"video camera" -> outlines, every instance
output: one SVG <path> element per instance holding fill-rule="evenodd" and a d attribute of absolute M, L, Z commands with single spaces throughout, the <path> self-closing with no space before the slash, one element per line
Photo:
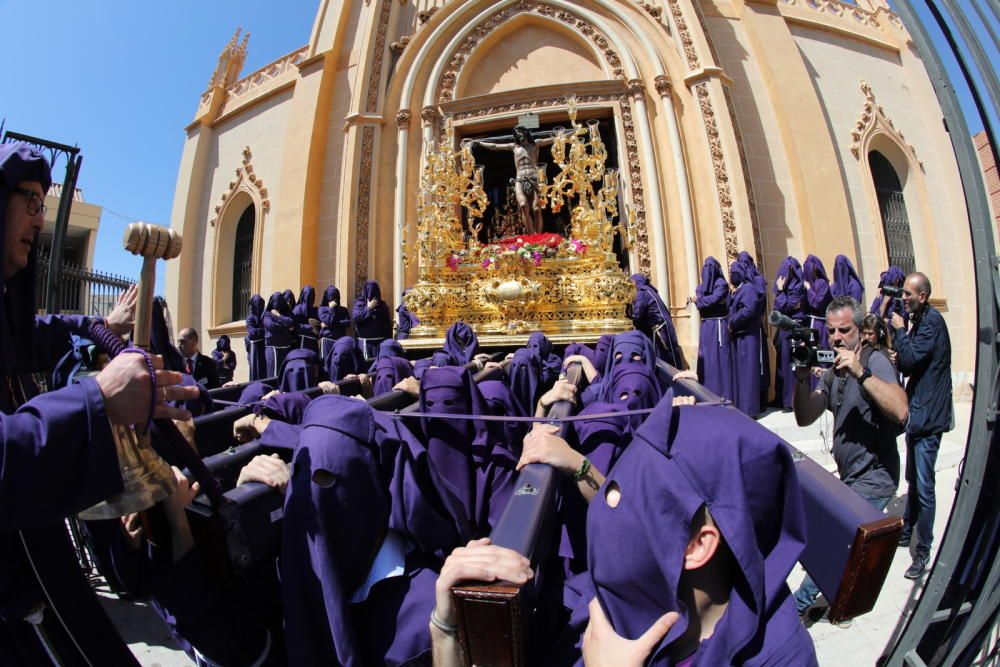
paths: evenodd
<path fill-rule="evenodd" d="M 903 297 L 903 288 L 889 285 L 887 286 L 883 286 L 880 288 L 880 292 L 883 296 L 883 297 L 899 299 Z"/>
<path fill-rule="evenodd" d="M 835 354 L 833 350 L 819 348 L 819 332 L 811 327 L 803 327 L 795 320 L 777 311 L 772 311 L 769 317 L 770 324 L 782 330 L 788 331 L 792 343 L 790 353 L 793 368 L 810 368 L 823 364 L 832 364 L 835 360 Z"/>

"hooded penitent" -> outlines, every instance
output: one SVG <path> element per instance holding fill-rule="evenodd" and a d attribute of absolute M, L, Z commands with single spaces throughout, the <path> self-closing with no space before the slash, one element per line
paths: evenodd
<path fill-rule="evenodd" d="M 587 387 L 581 396 L 581 401 L 586 405 L 601 398 L 604 394 L 606 381 L 611 377 L 611 373 L 617 365 L 630 361 L 640 362 L 655 374 L 657 356 L 652 341 L 640 331 L 631 330 L 613 336 L 604 354 L 605 360 L 601 375 L 600 380 Z M 601 350 L 601 344 L 599 340 L 597 349 Z"/>
<path fill-rule="evenodd" d="M 222 335 L 216 342 L 216 346 L 211 355 L 216 365 L 217 372 L 221 383 L 229 382 L 233 380 L 233 373 L 237 364 L 236 357 L 231 348 L 230 338 L 226 335 Z"/>
<path fill-rule="evenodd" d="M 249 313 L 246 320 L 247 335 L 245 339 L 245 345 L 248 357 L 249 380 L 254 381 L 266 378 L 267 364 L 265 352 L 265 331 L 263 321 L 265 302 L 259 294 L 254 294 L 251 298 L 249 306 Z"/>
<path fill-rule="evenodd" d="M 413 375 L 413 368 L 407 359 L 400 357 L 386 356 L 375 362 L 373 372 L 374 376 L 373 385 L 373 392 L 375 396 L 391 391 L 396 384 Z"/>
<path fill-rule="evenodd" d="M 265 330 L 265 354 L 267 366 L 267 377 L 276 377 L 286 354 L 292 346 L 295 326 L 291 308 L 286 299 L 280 292 L 274 292 L 270 298 L 263 316 L 263 323 Z"/>
<path fill-rule="evenodd" d="M 757 294 L 757 307 L 761 314 L 759 339 L 761 343 L 761 375 L 759 385 L 761 393 L 761 405 L 766 404 L 770 387 L 770 347 L 767 343 L 768 338 L 765 320 L 768 308 L 767 297 L 767 282 L 750 254 L 745 251 L 741 251 L 738 256 L 737 262 L 743 267 L 745 279 L 752 284 Z"/>
<path fill-rule="evenodd" d="M 318 311 L 314 304 L 315 298 L 315 288 L 311 285 L 306 285 L 301 290 L 298 303 L 293 307 L 293 316 L 295 323 L 297 339 L 295 343 L 298 347 L 319 353 L 318 340 L 318 335 L 309 320 L 318 321 Z"/>
<path fill-rule="evenodd" d="M 850 296 L 856 300 L 859 304 L 864 304 L 864 287 L 851 260 L 847 256 L 840 254 L 835 258 L 834 273 L 834 282 L 831 286 L 831 291 L 834 297 L 841 296 Z"/>
<path fill-rule="evenodd" d="M 802 279 L 802 269 L 797 259 L 789 256 L 783 262 L 777 272 L 773 288 L 774 296 L 774 309 L 792 318 L 801 324 L 805 322 L 806 294 Z M 790 333 L 779 329 L 775 335 L 776 360 L 775 383 L 776 400 L 780 401 L 786 410 L 791 410 L 795 383 L 794 372 L 791 367 L 791 346 Z M 779 290 L 778 279 L 785 281 Z"/>
<path fill-rule="evenodd" d="M 906 275 L 900 267 L 893 265 L 880 274 L 879 289 L 889 286 L 894 287 L 902 287 L 905 281 Z M 883 318 L 887 323 L 891 321 L 891 315 L 898 312 L 908 326 L 909 318 L 909 314 L 906 310 L 902 300 L 898 298 L 891 298 Z M 880 291 L 871 304 L 870 312 L 880 314 L 883 301 L 885 298 Z"/>
<path fill-rule="evenodd" d="M 541 364 L 543 385 L 547 387 L 552 385 L 558 378 L 561 372 L 562 360 L 559 356 L 553 353 L 553 346 L 550 340 L 541 332 L 533 332 L 529 336 L 526 347 L 528 349 L 538 356 Z"/>
<path fill-rule="evenodd" d="M 713 257 L 707 257 L 704 263 L 701 274 L 702 281 L 696 289 L 695 304 L 702 318 L 698 353 L 697 372 L 700 381 L 706 388 L 723 397 L 733 399 L 731 366 L 732 366 L 728 324 L 728 306 L 729 286 L 718 261 Z"/>
<path fill-rule="evenodd" d="M 329 285 L 324 292 L 322 301 L 317 310 L 317 316 L 321 324 L 320 333 L 320 350 L 321 358 L 326 358 L 335 340 L 345 335 L 351 323 L 351 317 L 347 308 L 341 305 L 341 297 L 340 290 L 335 286 Z"/>
<path fill-rule="evenodd" d="M 828 278 L 822 261 L 814 255 L 809 254 L 803 265 L 803 281 L 809 283 L 806 293 L 806 313 L 808 318 L 809 326 L 818 331 L 820 347 L 828 348 L 828 336 L 825 319 L 827 307 L 832 300 L 832 296 Z"/>
<path fill-rule="evenodd" d="M 364 362 L 354 338 L 344 336 L 335 342 L 328 357 L 324 360 L 326 365 L 327 375 L 330 381 L 342 380 L 348 375 L 361 373 L 364 366 Z"/>
<path fill-rule="evenodd" d="M 757 416 L 760 411 L 761 391 L 760 387 L 762 356 L 761 320 L 763 313 L 758 293 L 751 279 L 746 273 L 747 266 L 738 261 L 733 263 L 730 268 L 730 279 L 733 289 L 729 297 L 728 318 L 733 346 L 733 400 L 738 408 L 750 416 Z"/>
<path fill-rule="evenodd" d="M 636 329 L 641 331 L 653 340 L 660 358 L 678 368 L 681 364 L 681 355 L 672 319 L 669 310 L 647 276 L 640 274 L 632 274 L 631 279 L 636 288 L 636 295 L 633 301 L 631 318 Z"/>
<path fill-rule="evenodd" d="M 392 336 L 392 324 L 389 310 L 387 304 L 381 300 L 381 291 L 377 281 L 367 281 L 364 286 L 360 295 L 355 301 L 352 316 L 357 338 L 376 340 L 368 357 L 374 357 L 376 342 Z M 380 300 L 374 307 L 368 308 L 368 302 L 374 299 Z"/>
<path fill-rule="evenodd" d="M 787 445 L 771 432 L 726 406 L 672 407 L 672 392 L 668 392 L 616 463 L 589 509 L 587 520 L 589 578 L 593 590 L 617 634 L 635 640 L 668 610 L 680 611 L 681 617 L 651 654 L 650 665 L 670 665 L 666 647 L 688 628 L 692 613 L 678 597 L 686 545 L 701 507 L 706 507 L 733 557 L 731 567 L 732 585 L 727 608 L 710 638 L 702 643 L 695 656 L 695 665 L 764 664 L 816 664 L 812 641 L 798 619 L 785 581 L 804 546 L 805 524 L 799 488 L 791 453 Z M 622 496 L 614 508 L 607 501 L 606 489 L 618 488 Z"/>
<path fill-rule="evenodd" d="M 445 339 L 444 348 L 450 354 L 462 365 L 471 361 L 479 350 L 478 338 L 472 328 L 467 324 L 461 321 L 455 323 L 447 330 Z"/>
<path fill-rule="evenodd" d="M 516 350 L 507 371 L 510 387 L 518 403 L 527 414 L 534 414 L 537 401 L 540 397 L 542 389 L 542 374 L 541 363 L 538 357 L 529 350 L 522 348 Z"/>

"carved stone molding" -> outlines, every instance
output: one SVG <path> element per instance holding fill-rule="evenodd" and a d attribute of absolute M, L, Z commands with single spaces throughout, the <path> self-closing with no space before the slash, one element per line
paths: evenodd
<path fill-rule="evenodd" d="M 662 15 L 662 7 L 656 5 L 650 2 L 640 1 L 638 3 L 640 7 L 641 7 L 656 20 L 659 21 Z"/>
<path fill-rule="evenodd" d="M 426 24 L 433 15 L 439 8 L 435 6 L 422 11 L 418 12 L 417 16 L 418 20 L 421 25 Z"/>
<path fill-rule="evenodd" d="M 667 0 L 670 12 L 676 27 L 677 33 L 685 55 L 689 69 L 693 70 L 699 68 L 700 64 L 700 60 L 689 30 L 680 7 L 678 0 Z"/>
<path fill-rule="evenodd" d="M 473 30 L 461 43 L 452 55 L 438 83 L 438 102 L 442 103 L 452 100 L 454 96 L 454 89 L 459 74 L 468 58 L 482 40 L 497 28 L 515 16 L 526 13 L 531 13 L 561 21 L 573 30 L 591 41 L 603 55 L 605 61 L 611 66 L 614 78 L 625 80 L 625 75 L 621 60 L 608 39 L 589 22 L 568 11 L 560 10 L 548 5 L 522 0 L 522 2 L 510 6 L 494 14 L 478 25 Z"/>
<path fill-rule="evenodd" d="M 720 133 L 713 106 L 710 98 L 709 85 L 701 82 L 695 88 L 705 125 L 712 161 L 716 188 L 720 206 L 725 249 L 728 262 L 736 261 L 739 251 L 736 229 L 736 219 L 729 176 Z"/>
<path fill-rule="evenodd" d="M 396 119 L 398 127 L 408 127 L 410 123 L 411 119 L 411 112 L 407 109 L 401 109 L 396 115 Z"/>
<path fill-rule="evenodd" d="M 661 97 L 665 97 L 671 94 L 672 85 L 667 77 L 663 75 L 658 75 L 654 81 L 654 85 L 657 92 Z"/>
<path fill-rule="evenodd" d="M 390 49 L 397 55 L 401 54 L 409 43 L 411 39 L 411 35 L 404 35 L 397 41 L 390 44 Z"/>
<path fill-rule="evenodd" d="M 640 98 L 644 94 L 645 88 L 643 82 L 639 79 L 629 79 L 627 82 L 627 87 L 630 94 L 635 98 Z"/>
<path fill-rule="evenodd" d="M 270 205 L 267 189 L 264 185 L 262 179 L 255 174 L 251 161 L 252 154 L 249 146 L 245 146 L 242 152 L 242 165 L 235 170 L 235 177 L 228 185 L 227 191 L 223 193 L 219 204 L 214 207 L 214 216 L 208 221 L 211 226 L 215 226 L 227 202 L 241 190 L 255 191 L 259 198 L 262 213 L 268 213 Z"/>
<path fill-rule="evenodd" d="M 381 84 L 383 64 L 385 52 L 385 46 L 389 24 L 389 18 L 392 7 L 391 2 L 386 1 L 382 3 L 376 25 L 377 30 L 373 52 L 373 59 L 368 86 L 365 111 L 370 113 L 376 111 L 378 104 L 379 91 Z"/>
<path fill-rule="evenodd" d="M 368 266 L 371 187 L 375 133 L 375 128 L 371 126 L 366 126 L 362 129 L 361 146 L 361 163 L 359 168 L 356 225 L 355 256 L 355 274 L 354 279 L 355 293 L 357 297 L 368 276 Z"/>
<path fill-rule="evenodd" d="M 628 170 L 631 198 L 636 215 L 636 253 L 638 266 L 634 270 L 648 275 L 651 269 L 644 192 L 631 98 L 627 92 L 616 93 L 586 94 L 577 96 L 577 105 L 610 104 L 616 102 L 620 105 L 622 124 L 621 129 L 627 164 L 618 166 L 620 170 Z M 456 111 L 452 117 L 454 122 L 522 112 L 565 108 L 565 96 L 558 96 L 510 103 L 470 110 Z"/>
<path fill-rule="evenodd" d="M 424 106 L 421 111 L 421 118 L 424 125 L 429 125 L 433 124 L 439 115 L 437 109 L 432 106 Z"/>
<path fill-rule="evenodd" d="M 865 95 L 865 101 L 862 112 L 851 133 L 852 144 L 850 150 L 857 160 L 862 158 L 862 145 L 867 143 L 870 137 L 880 132 L 884 133 L 894 138 L 898 144 L 906 150 L 919 166 L 923 169 L 923 164 L 917 156 L 916 150 L 905 138 L 902 132 L 896 129 L 892 120 L 885 112 L 882 106 L 877 103 L 871 87 L 866 81 L 862 80 L 860 84 L 861 89 Z"/>

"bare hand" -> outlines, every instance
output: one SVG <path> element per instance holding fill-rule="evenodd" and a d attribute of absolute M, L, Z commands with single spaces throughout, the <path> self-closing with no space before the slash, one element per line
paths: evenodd
<path fill-rule="evenodd" d="M 777 276 L 775 283 L 778 289 L 778 291 L 782 291 L 784 287 L 786 280 L 784 276 L 779 276 L 778 278 Z"/>
<path fill-rule="evenodd" d="M 521 457 L 517 464 L 518 470 L 531 463 L 544 463 L 554 466 L 565 474 L 572 475 L 580 469 L 584 456 L 578 452 L 572 449 L 566 441 L 557 435 L 559 428 L 550 424 L 536 423 L 534 427 L 523 440 L 523 447 Z"/>
<path fill-rule="evenodd" d="M 891 363 L 895 366 L 897 365 L 898 357 L 898 353 L 894 350 L 890 350 L 888 353 L 888 357 Z"/>
<path fill-rule="evenodd" d="M 464 547 L 456 548 L 446 560 L 443 565 L 435 587 L 436 603 L 434 614 L 438 620 L 449 625 L 456 625 L 455 613 L 452 603 L 451 588 L 460 582 L 468 580 L 490 582 L 500 580 L 519 584 L 524 583 L 534 576 L 529 560 L 513 550 L 489 544 L 489 537 L 471 541 Z"/>
<path fill-rule="evenodd" d="M 333 382 L 327 381 L 319 381 L 318 386 L 321 390 L 323 394 L 331 394 L 335 395 L 339 394 L 339 386 Z"/>
<path fill-rule="evenodd" d="M 236 420 L 233 424 L 233 434 L 236 441 L 241 444 L 249 442 L 260 437 L 260 435 L 266 428 L 270 420 L 266 417 L 259 416 L 255 414 L 251 413 Z"/>
<path fill-rule="evenodd" d="M 290 472 L 289 467 L 276 453 L 269 456 L 259 455 L 253 458 L 240 472 L 236 484 L 238 486 L 250 482 L 261 482 L 284 493 L 290 480 Z"/>
<path fill-rule="evenodd" d="M 367 307 L 370 309 L 376 307 L 379 303 L 380 299 L 369 299 L 367 303 Z"/>
<path fill-rule="evenodd" d="M 836 350 L 836 357 L 834 363 L 834 369 L 839 370 L 845 370 L 851 375 L 856 378 L 860 377 L 863 371 L 859 353 L 855 351 L 844 348 L 840 348 Z"/>
<path fill-rule="evenodd" d="M 420 387 L 419 382 L 415 377 L 411 376 L 400 381 L 392 388 L 395 390 L 400 390 L 408 394 L 413 397 L 418 397 Z"/>
<path fill-rule="evenodd" d="M 577 362 L 581 364 L 584 372 L 589 381 L 592 382 L 598 373 L 592 362 L 586 357 L 582 355 L 570 355 L 563 360 L 563 369 L 565 369 L 571 364 Z"/>
<path fill-rule="evenodd" d="M 803 281 L 803 284 L 804 286 L 807 290 L 811 288 L 811 286 L 809 282 L 807 281 Z"/>
<path fill-rule="evenodd" d="M 264 402 L 271 397 L 281 394 L 282 393 L 279 389 L 275 389 L 268 392 L 261 397 L 260 402 Z"/>
<path fill-rule="evenodd" d="M 683 406 L 688 406 L 695 405 L 696 402 L 694 396 L 674 396 L 672 400 L 672 406 L 676 407 Z"/>
<path fill-rule="evenodd" d="M 685 370 L 682 370 L 675 374 L 672 381 L 685 380 L 692 380 L 698 383 L 698 377 L 696 371 L 689 369 Z"/>
<path fill-rule="evenodd" d="M 891 317 L 891 324 L 892 328 L 897 330 L 906 328 L 905 322 L 903 318 L 898 312 L 894 312 Z"/>
<path fill-rule="evenodd" d="M 134 324 L 138 285 L 133 283 L 128 289 L 120 294 L 115 307 L 108 315 L 105 321 L 106 327 L 115 334 L 122 337 L 131 331 Z"/>
<path fill-rule="evenodd" d="M 607 619 L 599 602 L 596 597 L 589 603 L 590 619 L 583 638 L 583 655 L 585 664 L 589 667 L 627 667 L 643 665 L 651 652 L 680 618 L 676 612 L 669 612 L 660 618 L 641 636 L 635 640 L 627 640 L 618 635 Z"/>
<path fill-rule="evenodd" d="M 565 400 L 575 405 L 577 389 L 565 379 L 561 379 L 556 381 L 552 388 L 540 397 L 538 403 L 540 408 L 547 409 L 555 402 Z"/>
<path fill-rule="evenodd" d="M 104 399 L 105 410 L 111 423 L 121 425 L 144 424 L 149 417 L 148 413 L 152 389 L 147 365 L 142 355 L 135 353 L 119 354 L 97 375 L 96 380 Z M 165 404 L 165 401 L 184 401 L 198 398 L 199 390 L 198 386 L 181 386 L 182 373 L 163 370 L 163 358 L 157 355 L 152 357 L 156 378 L 156 402 L 153 413 L 155 419 L 163 418 L 184 420 L 192 418 L 188 411 Z"/>
<path fill-rule="evenodd" d="M 198 482 L 190 483 L 185 475 L 176 466 L 172 466 L 172 470 L 177 484 L 175 491 L 163 501 L 164 509 L 169 516 L 176 516 L 184 511 L 191 503 L 200 491 L 200 486 Z"/>
<path fill-rule="evenodd" d="M 135 513 L 120 517 L 122 527 L 125 537 L 127 545 L 132 549 L 137 549 L 141 547 L 146 535 L 143 523 L 139 513 Z"/>

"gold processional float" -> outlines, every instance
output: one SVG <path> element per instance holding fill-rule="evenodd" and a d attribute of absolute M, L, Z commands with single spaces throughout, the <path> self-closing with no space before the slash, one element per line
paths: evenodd
<path fill-rule="evenodd" d="M 478 240 L 482 217 L 489 203 L 483 188 L 483 167 L 474 163 L 471 140 L 463 140 L 459 150 L 454 149 L 454 129 L 448 117 L 442 141 L 427 149 L 421 180 L 416 245 L 418 281 L 407 293 L 406 306 L 421 322 L 411 330 L 407 345 L 418 347 L 422 338 L 441 338 L 452 323 L 462 320 L 472 326 L 485 344 L 495 335 L 510 343 L 509 336 L 541 330 L 557 342 L 595 339 L 599 334 L 632 329 L 625 307 L 633 301 L 635 288 L 618 263 L 612 244 L 617 232 L 627 248 L 635 231 L 632 212 L 624 225 L 611 223 L 618 215 L 617 170 L 604 168 L 608 153 L 599 133 L 599 120 L 578 123 L 575 95 L 566 97 L 571 128 L 554 128 L 551 153 L 559 172 L 549 181 L 544 163 L 536 165 L 539 205 L 556 212 L 571 205 L 568 239 L 555 234 L 510 237 L 484 245 Z M 461 207 L 468 213 L 468 235 L 462 224 Z M 408 266 L 411 260 L 404 241 L 404 262 Z"/>

